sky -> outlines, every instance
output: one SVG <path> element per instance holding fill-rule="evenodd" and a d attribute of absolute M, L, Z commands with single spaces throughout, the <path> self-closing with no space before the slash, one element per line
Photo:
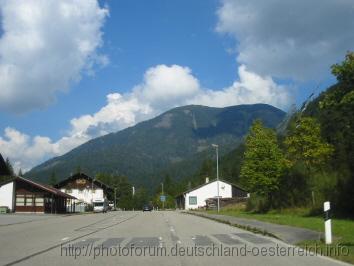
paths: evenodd
<path fill-rule="evenodd" d="M 274 0 L 268 1 L 246 0 L 180 0 L 176 1 L 156 0 L 147 1 L 137 0 L 0 0 L 0 153 L 11 160 L 16 170 L 26 171 L 52 157 L 59 156 L 95 137 L 118 131 L 160 114 L 174 107 L 191 104 L 221 107 L 242 104 L 267 103 L 286 111 L 293 105 L 300 106 L 311 93 L 319 93 L 336 82 L 330 71 L 330 66 L 343 60 L 347 51 L 354 50 L 354 0 L 332 0 L 294 1 Z"/>

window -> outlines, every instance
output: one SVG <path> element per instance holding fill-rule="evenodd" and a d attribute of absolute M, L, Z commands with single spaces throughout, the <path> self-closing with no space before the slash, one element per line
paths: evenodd
<path fill-rule="evenodd" d="M 197 205 L 197 196 L 189 196 L 189 205 Z"/>
<path fill-rule="evenodd" d="M 44 202 L 42 197 L 37 197 L 35 200 L 35 205 L 38 206 L 43 206 Z"/>
<path fill-rule="evenodd" d="M 69 194 L 72 193 L 72 189 L 68 189 L 70 188 L 66 189 L 65 188 L 65 193 Z"/>
<path fill-rule="evenodd" d="M 16 198 L 16 206 L 24 206 L 25 200 L 25 199 L 24 195 L 17 195 Z"/>
<path fill-rule="evenodd" d="M 33 196 L 31 195 L 26 195 L 26 201 L 25 206 L 33 206 Z"/>

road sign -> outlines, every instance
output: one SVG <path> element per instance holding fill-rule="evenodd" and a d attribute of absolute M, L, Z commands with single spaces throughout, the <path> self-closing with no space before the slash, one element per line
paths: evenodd
<path fill-rule="evenodd" d="M 166 196 L 165 195 L 161 195 L 160 197 L 160 201 L 163 202 L 167 201 L 166 200 Z"/>

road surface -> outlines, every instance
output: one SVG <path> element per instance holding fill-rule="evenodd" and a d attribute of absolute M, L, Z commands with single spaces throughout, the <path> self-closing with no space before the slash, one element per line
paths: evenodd
<path fill-rule="evenodd" d="M 319 265 L 323 266 L 332 265 L 343 265 L 343 263 L 326 258 L 310 254 L 275 239 L 258 235 L 221 223 L 204 218 L 172 211 L 151 212 L 111 212 L 104 214 L 92 214 L 65 216 L 43 215 L 0 215 L 0 265 L 142 265 L 146 266 L 153 265 L 194 265 L 199 266 L 220 265 Z"/>

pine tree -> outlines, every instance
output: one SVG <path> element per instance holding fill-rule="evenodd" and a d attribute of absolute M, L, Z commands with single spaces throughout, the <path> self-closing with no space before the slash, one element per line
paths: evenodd
<path fill-rule="evenodd" d="M 49 180 L 49 184 L 52 186 L 56 185 L 58 181 L 56 175 L 54 171 L 53 171 L 51 175 Z"/>
<path fill-rule="evenodd" d="M 10 160 L 7 156 L 6 161 L 6 163 L 5 161 L 8 170 L 11 176 L 12 176 L 16 175 L 14 174 L 14 170 Z"/>

